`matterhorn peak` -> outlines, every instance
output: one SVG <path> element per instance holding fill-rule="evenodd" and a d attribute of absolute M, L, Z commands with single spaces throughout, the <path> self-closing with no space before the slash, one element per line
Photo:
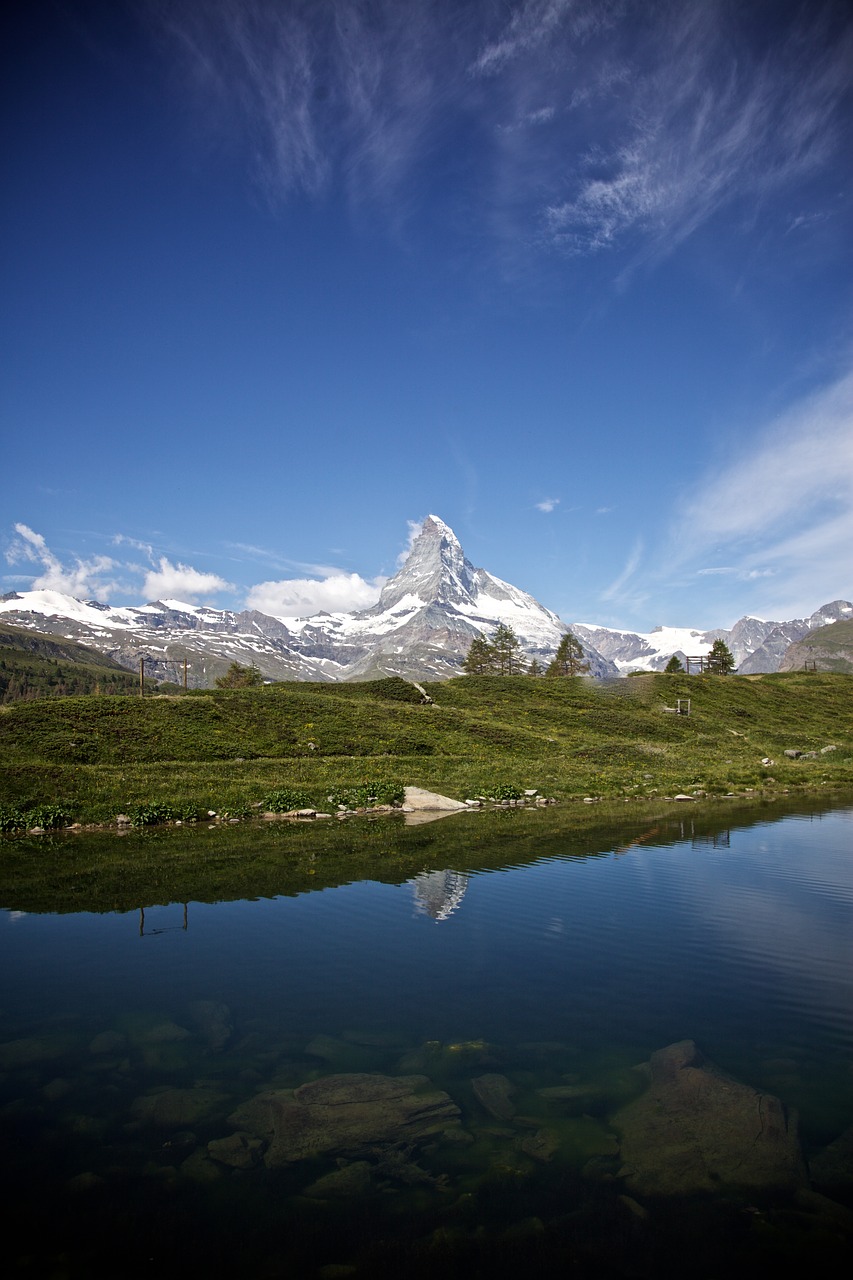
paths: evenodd
<path fill-rule="evenodd" d="M 471 601 L 474 568 L 466 559 L 460 543 L 452 529 L 438 517 L 431 514 L 424 520 L 401 569 L 384 587 L 376 611 L 384 611 L 407 601 L 413 604 L 427 604 L 435 602 L 446 604 L 458 604 Z"/>

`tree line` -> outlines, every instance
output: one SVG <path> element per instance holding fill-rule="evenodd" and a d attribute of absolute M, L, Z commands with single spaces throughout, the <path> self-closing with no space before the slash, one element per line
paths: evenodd
<path fill-rule="evenodd" d="M 582 675 L 589 672 L 589 664 L 585 659 L 581 644 L 570 631 L 564 635 L 550 664 L 544 669 L 535 657 L 528 663 L 521 652 L 521 645 L 513 628 L 509 625 L 501 623 L 497 627 L 490 641 L 484 636 L 477 636 L 472 642 L 463 666 L 464 673 L 475 675 L 525 675 L 553 677 Z"/>
<path fill-rule="evenodd" d="M 528 663 L 522 653 L 519 639 L 511 625 L 500 623 L 490 640 L 481 634 L 473 639 L 463 665 L 464 674 L 479 675 L 524 675 L 554 677 L 568 677 L 588 674 L 590 669 L 580 642 L 571 631 L 565 633 L 550 664 L 544 668 L 535 657 Z M 731 651 L 722 639 L 716 639 L 705 661 L 705 670 L 712 674 L 726 675 L 734 672 L 735 662 Z M 668 674 L 684 673 L 684 667 L 677 655 L 673 655 L 664 670 Z"/>

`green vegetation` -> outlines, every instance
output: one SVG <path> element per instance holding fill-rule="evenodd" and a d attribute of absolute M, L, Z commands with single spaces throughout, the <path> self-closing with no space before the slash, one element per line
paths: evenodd
<path fill-rule="evenodd" d="M 138 690 L 138 678 L 111 659 L 86 646 L 62 639 L 54 638 L 3 623 L 0 627 L 0 704 L 33 699 L 92 694 L 131 694 Z"/>
<path fill-rule="evenodd" d="M 216 688 L 227 689 L 250 688 L 261 686 L 264 682 L 260 670 L 253 664 L 246 667 L 235 661 L 229 666 L 227 673 L 216 679 L 215 684 Z"/>
<path fill-rule="evenodd" d="M 677 674 L 684 673 L 685 669 L 679 657 L 674 654 L 670 658 L 664 670 L 665 674 Z"/>
<path fill-rule="evenodd" d="M 547 677 L 572 677 L 589 673 L 589 663 L 584 660 L 584 653 L 580 643 L 570 630 L 562 638 L 556 652 L 555 656 L 546 671 Z"/>
<path fill-rule="evenodd" d="M 473 640 L 463 667 L 466 674 L 473 675 L 486 675 L 491 674 L 504 676 L 524 674 L 525 664 L 521 656 L 521 646 L 515 631 L 511 626 L 501 623 L 496 628 L 490 642 L 480 635 Z"/>
<path fill-rule="evenodd" d="M 727 675 L 734 671 L 735 667 L 734 657 L 725 642 L 721 639 L 716 639 L 713 643 L 707 659 L 707 669 L 711 674 L 720 675 Z"/>
<path fill-rule="evenodd" d="M 405 785 L 419 785 L 460 798 L 498 795 L 501 788 L 534 789 L 562 800 L 602 796 L 622 799 L 705 792 L 710 795 L 853 786 L 853 681 L 843 675 L 800 673 L 755 677 L 652 675 L 604 684 L 582 679 L 470 677 L 427 685 L 431 706 L 409 682 L 393 678 L 357 684 L 297 683 L 146 698 L 82 697 L 14 703 L 0 710 L 0 802 L 4 814 L 52 804 L 76 822 L 109 822 L 119 814 L 166 804 L 178 815 L 216 814 L 235 816 L 264 809 L 358 807 L 363 796 L 385 804 Z M 679 698 L 691 698 L 692 715 L 679 717 L 664 710 Z M 786 749 L 805 753 L 795 760 L 784 756 Z"/>

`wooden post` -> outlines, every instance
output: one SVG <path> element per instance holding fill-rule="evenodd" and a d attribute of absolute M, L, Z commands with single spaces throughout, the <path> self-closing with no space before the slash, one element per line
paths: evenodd
<path fill-rule="evenodd" d="M 140 656 L 139 677 L 140 696 L 144 698 L 144 657 Z"/>
<path fill-rule="evenodd" d="M 188 684 L 187 665 L 187 659 L 185 656 L 183 666 L 183 687 L 185 694 L 187 691 Z"/>

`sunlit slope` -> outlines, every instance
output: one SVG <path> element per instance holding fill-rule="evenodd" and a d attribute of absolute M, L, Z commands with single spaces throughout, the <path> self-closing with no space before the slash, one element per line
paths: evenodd
<path fill-rule="evenodd" d="M 726 791 L 853 783 L 853 680 L 838 674 L 791 674 L 746 678 L 648 675 L 603 685 L 584 680 L 472 677 L 425 686 L 434 702 L 427 706 L 415 687 L 397 678 L 361 684 L 291 683 L 254 690 L 205 692 L 182 697 L 88 697 L 12 705 L 0 710 L 0 801 L 63 799 L 88 816 L 113 813 L 125 798 L 197 798 L 219 809 L 226 794 L 231 803 L 258 804 L 269 787 L 298 781 L 321 803 L 330 786 L 370 777 L 436 788 L 465 799 L 503 781 L 558 796 L 659 794 L 675 790 Z M 666 710 L 679 698 L 691 698 L 691 715 L 677 716 Z M 804 753 L 798 758 L 785 757 L 785 750 Z"/>

